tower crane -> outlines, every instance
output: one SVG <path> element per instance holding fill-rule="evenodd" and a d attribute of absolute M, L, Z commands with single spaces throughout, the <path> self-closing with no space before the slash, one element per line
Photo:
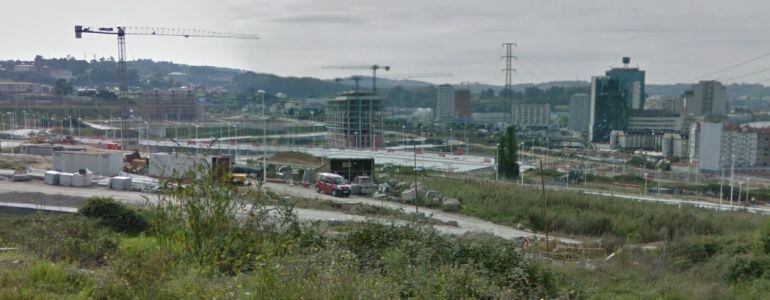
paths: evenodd
<path fill-rule="evenodd" d="M 375 64 L 373 65 L 338 65 L 326 66 L 321 69 L 336 69 L 359 70 L 372 70 L 372 90 L 375 94 L 377 92 L 376 83 L 377 75 L 377 71 L 381 69 L 387 71 L 391 70 L 391 67 L 382 65 Z"/>
<path fill-rule="evenodd" d="M 167 28 L 145 27 L 128 27 L 124 26 L 108 27 L 102 27 L 77 25 L 74 27 L 76 39 L 81 39 L 83 34 L 94 34 L 113 35 L 117 36 L 118 46 L 118 73 L 119 97 L 122 101 L 122 105 L 121 132 L 127 132 L 128 117 L 127 98 L 126 63 L 126 46 L 125 35 L 154 36 L 174 36 L 188 38 L 192 37 L 213 38 L 250 39 L 259 39 L 257 35 L 210 31 L 194 29 Z M 125 141 L 121 133 L 121 139 L 125 150 Z"/>

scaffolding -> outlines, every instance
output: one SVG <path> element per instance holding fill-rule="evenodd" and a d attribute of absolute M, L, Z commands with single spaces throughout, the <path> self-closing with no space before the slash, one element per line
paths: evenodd
<path fill-rule="evenodd" d="M 379 149 L 384 148 L 382 133 L 382 109 L 383 99 L 375 94 L 368 92 L 348 92 L 342 94 L 334 99 L 330 99 L 326 115 L 326 120 L 328 131 L 328 145 L 333 147 L 344 148 L 367 149 Z"/>
<path fill-rule="evenodd" d="M 140 109 L 143 115 L 145 120 L 164 120 L 187 121 L 193 121 L 198 119 L 198 103 L 192 90 L 186 89 L 173 89 L 166 91 L 160 91 L 158 89 L 143 92 L 140 99 L 141 107 Z"/>

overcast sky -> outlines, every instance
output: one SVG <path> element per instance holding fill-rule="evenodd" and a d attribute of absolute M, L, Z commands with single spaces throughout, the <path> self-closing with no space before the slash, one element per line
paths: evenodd
<path fill-rule="evenodd" d="M 585 79 L 620 63 L 621 56 L 632 56 L 632 64 L 646 70 L 648 83 L 689 82 L 712 71 L 770 52 L 769 1 L 646 0 L 642 1 L 600 0 L 497 0 L 493 1 L 347 0 L 312 1 L 308 0 L 184 0 L 79 1 L 1 0 L 3 5 L 0 14 L 0 59 L 32 59 L 36 53 L 48 57 L 73 56 L 83 58 L 116 56 L 116 40 L 108 36 L 85 36 L 81 41 L 74 38 L 73 25 L 178 27 L 258 34 L 262 39 L 258 41 L 129 36 L 127 40 L 128 58 L 147 58 L 199 65 L 216 65 L 284 75 L 329 78 L 352 75 L 354 71 L 323 70 L 322 66 L 341 64 L 391 64 L 393 74 L 447 72 L 454 74 L 451 78 L 425 79 L 434 82 L 476 81 L 493 84 L 503 83 L 501 42 L 512 41 L 518 44 L 514 83 Z M 770 56 L 711 77 L 725 79 L 770 68 Z M 769 71 L 730 80 L 753 83 L 770 77 Z"/>

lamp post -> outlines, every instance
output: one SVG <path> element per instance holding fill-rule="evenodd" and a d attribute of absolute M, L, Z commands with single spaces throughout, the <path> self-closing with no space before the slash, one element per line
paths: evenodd
<path fill-rule="evenodd" d="M 267 172 L 266 140 L 266 134 L 267 120 L 265 114 L 265 90 L 259 90 L 258 93 L 261 97 L 262 103 L 261 113 L 263 121 L 262 142 L 263 155 L 262 156 L 262 184 L 264 184 L 266 180 Z"/>
<path fill-rule="evenodd" d="M 497 143 L 496 146 L 495 165 L 496 181 L 499 181 L 499 143 Z"/>
<path fill-rule="evenodd" d="M 749 186 L 751 179 L 749 178 L 747 178 L 746 187 L 746 201 L 745 203 L 747 207 L 750 203 L 751 199 L 749 195 L 749 191 L 750 187 Z"/>
<path fill-rule="evenodd" d="M 196 155 L 200 154 L 199 153 L 198 140 L 198 131 L 199 125 L 196 124 L 195 127 L 195 141 Z M 147 124 L 147 122 L 144 123 Z"/>
<path fill-rule="evenodd" d="M 453 138 L 453 128 L 449 128 L 450 135 L 449 146 L 449 154 L 452 154 L 453 152 L 452 146 Z"/>
<path fill-rule="evenodd" d="M 150 150 L 149 152 L 149 149 L 150 144 L 149 137 L 149 130 L 148 121 L 144 121 L 145 129 L 145 134 L 146 152 L 149 157 Z M 196 126 L 196 133 L 197 131 L 197 124 Z M 196 146 L 196 150 L 197 151 L 197 148 Z M 196 154 L 198 153 L 196 152 Z"/>
<path fill-rule="evenodd" d="M 402 138 L 405 142 L 406 139 L 405 128 L 407 126 L 403 125 L 402 126 Z"/>
<path fill-rule="evenodd" d="M 731 169 L 730 188 L 730 206 L 734 205 L 733 204 L 733 200 L 734 180 L 734 165 L 735 155 L 731 155 Z"/>
<path fill-rule="evenodd" d="M 238 135 L 237 127 L 237 123 L 235 124 L 233 124 L 233 137 L 232 141 L 236 144 L 234 144 L 235 147 L 234 152 L 233 161 L 234 163 L 237 158 L 238 154 L 238 144 L 237 133 Z"/>
<path fill-rule="evenodd" d="M 720 160 L 719 166 L 720 168 L 720 177 L 719 179 L 720 183 L 719 202 L 720 206 L 722 205 L 723 199 L 723 187 L 724 175 L 724 171 L 723 160 Z M 721 158 L 724 159 L 724 156 Z"/>
<path fill-rule="evenodd" d="M 372 129 L 371 132 L 371 139 L 370 141 L 372 148 L 373 153 L 375 150 L 376 152 L 376 141 L 375 128 L 375 124 L 371 124 Z"/>
<path fill-rule="evenodd" d="M 80 117 L 77 118 L 78 122 L 77 126 L 78 136 L 80 138 L 82 138 L 82 133 L 81 129 L 82 125 L 82 118 Z"/>

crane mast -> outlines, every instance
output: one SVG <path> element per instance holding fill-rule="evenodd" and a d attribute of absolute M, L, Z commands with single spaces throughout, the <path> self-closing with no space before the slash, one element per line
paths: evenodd
<path fill-rule="evenodd" d="M 380 70 L 390 71 L 391 67 L 377 64 L 371 65 L 340 65 L 326 66 L 322 69 L 336 69 L 359 70 L 372 70 L 372 90 L 376 95 L 377 91 L 376 81 L 377 79 L 377 71 Z"/>
<path fill-rule="evenodd" d="M 113 35 L 117 36 L 118 46 L 118 73 L 119 97 L 122 103 L 121 130 L 121 146 L 126 150 L 126 140 L 123 136 L 124 132 L 128 133 L 128 121 L 129 117 L 128 110 L 128 92 L 126 72 L 126 43 L 125 36 L 130 35 L 153 36 L 174 36 L 188 38 L 192 37 L 213 38 L 248 39 L 259 39 L 257 35 L 210 31 L 194 29 L 166 28 L 148 27 L 127 27 L 123 26 L 109 27 L 102 27 L 75 25 L 75 35 L 76 39 L 81 39 L 83 34 L 96 34 Z"/>

